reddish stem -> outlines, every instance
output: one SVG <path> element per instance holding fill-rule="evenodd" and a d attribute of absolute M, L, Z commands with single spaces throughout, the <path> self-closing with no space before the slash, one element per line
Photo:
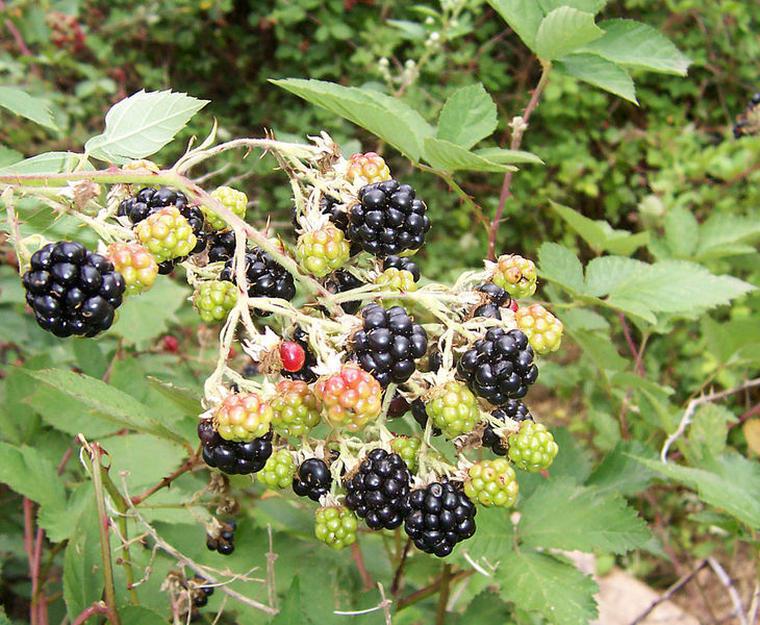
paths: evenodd
<path fill-rule="evenodd" d="M 354 542 L 351 546 L 352 557 L 362 580 L 365 590 L 371 590 L 374 586 L 374 582 L 366 567 L 361 550 L 358 543 Z"/>
<path fill-rule="evenodd" d="M 72 623 L 72 625 L 82 625 L 93 616 L 103 614 L 108 616 L 109 620 L 111 620 L 111 616 L 110 611 L 106 605 L 101 602 L 98 602 L 93 604 L 84 610 L 76 617 Z"/>
<path fill-rule="evenodd" d="M 645 371 L 642 359 L 643 354 L 635 342 L 624 314 L 620 311 L 618 315 L 622 328 L 624 336 L 630 352 L 634 359 L 634 368 L 637 374 L 641 377 L 645 377 Z"/>
<path fill-rule="evenodd" d="M 31 625 L 40 625 L 38 617 L 38 611 L 36 601 L 38 580 L 34 573 L 34 557 L 35 549 L 33 535 L 34 531 L 33 526 L 34 522 L 33 517 L 33 504 L 31 500 L 25 497 L 23 501 L 24 525 L 24 547 L 29 563 L 29 573 L 32 585 L 30 607 L 30 621 Z"/>
<path fill-rule="evenodd" d="M 159 482 L 142 493 L 131 498 L 131 501 L 134 506 L 137 506 L 160 489 L 167 487 L 176 479 L 185 473 L 193 469 L 197 464 L 199 460 L 197 455 L 192 455 L 187 461 L 171 474 L 165 477 Z"/>

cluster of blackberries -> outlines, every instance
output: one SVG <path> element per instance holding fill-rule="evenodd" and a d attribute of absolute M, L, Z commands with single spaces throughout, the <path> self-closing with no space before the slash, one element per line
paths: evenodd
<path fill-rule="evenodd" d="M 491 412 L 492 417 L 504 423 L 508 417 L 517 422 L 521 422 L 527 420 L 534 421 L 527 407 L 521 400 L 511 399 L 500 407 Z M 507 455 L 508 447 L 502 437 L 497 435 L 492 425 L 489 423 L 485 426 L 482 436 L 482 446 L 491 449 L 494 454 L 503 456 Z"/>
<path fill-rule="evenodd" d="M 234 256 L 236 241 L 234 232 L 230 230 L 226 231 L 216 232 L 210 235 L 208 239 L 208 258 L 209 262 L 221 262 L 229 260 Z"/>
<path fill-rule="evenodd" d="M 293 276 L 261 248 L 254 248 L 246 253 L 245 262 L 246 277 L 248 284 L 248 297 L 254 297 L 280 298 L 289 301 L 295 297 L 296 291 Z M 234 259 L 229 257 L 219 278 L 236 283 Z M 260 310 L 253 310 L 260 317 L 270 316 L 271 312 Z"/>
<path fill-rule="evenodd" d="M 376 304 L 370 304 L 362 310 L 363 325 L 361 330 L 355 333 L 352 340 L 352 352 L 363 369 L 369 372 L 385 387 L 392 382 L 398 384 L 406 382 L 415 370 L 415 360 L 423 357 L 427 350 L 427 336 L 423 328 L 412 320 L 403 307 L 395 306 L 387 310 Z"/>
<path fill-rule="evenodd" d="M 496 327 L 488 330 L 484 338 L 476 341 L 472 348 L 466 351 L 459 360 L 457 370 L 460 379 L 466 382 L 472 392 L 496 406 L 502 405 L 509 399 L 521 398 L 525 396 L 529 386 L 535 382 L 538 376 L 538 368 L 533 362 L 534 354 L 527 337 L 522 331 L 515 329 L 509 331 Z"/>
<path fill-rule="evenodd" d="M 271 432 L 247 442 L 236 442 L 223 439 L 215 430 L 211 419 L 200 421 L 198 428 L 198 435 L 203 445 L 202 450 L 202 456 L 207 465 L 219 469 L 225 473 L 242 475 L 256 473 L 262 469 L 272 454 L 272 436 Z"/>
<path fill-rule="evenodd" d="M 486 297 L 486 301 L 474 309 L 472 313 L 474 317 L 482 317 L 502 320 L 501 308 L 509 308 L 513 302 L 508 292 L 497 285 L 490 282 L 478 286 L 476 290 L 483 293 Z"/>
<path fill-rule="evenodd" d="M 236 523 L 233 519 L 222 523 L 222 526 L 216 535 L 207 535 L 206 544 L 208 550 L 217 552 L 222 555 L 231 555 L 234 551 L 234 536 L 236 527 Z"/>
<path fill-rule="evenodd" d="M 109 328 L 114 321 L 115 311 L 121 304 L 126 285 L 122 275 L 114 270 L 113 264 L 102 255 L 90 252 L 78 242 L 61 241 L 57 243 L 47 244 L 31 256 L 31 268 L 21 277 L 26 293 L 26 301 L 32 308 L 39 326 L 59 337 L 67 337 L 73 335 L 91 337 Z"/>

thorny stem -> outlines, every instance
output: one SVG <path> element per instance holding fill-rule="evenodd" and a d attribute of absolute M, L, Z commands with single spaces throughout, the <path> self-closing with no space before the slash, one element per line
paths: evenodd
<path fill-rule="evenodd" d="M 71 625 L 83 625 L 92 617 L 100 614 L 107 615 L 110 621 L 111 619 L 111 613 L 109 609 L 102 601 L 98 601 L 85 609 L 75 618 Z"/>
<path fill-rule="evenodd" d="M 514 126 L 509 149 L 516 150 L 521 146 L 524 133 L 527 128 L 530 117 L 537 107 L 548 80 L 551 69 L 551 62 L 542 60 L 542 74 L 536 87 L 533 91 L 530 99 L 523 112 L 521 117 Z M 500 193 L 499 202 L 490 225 L 488 239 L 488 258 L 495 259 L 496 239 L 507 201 L 511 195 L 511 186 L 513 175 L 513 171 L 507 171 L 504 176 Z"/>
<path fill-rule="evenodd" d="M 451 564 L 445 563 L 442 568 L 441 581 L 438 604 L 436 616 L 436 625 L 445 625 L 446 615 L 446 610 L 448 602 L 450 590 L 451 572 Z"/>
<path fill-rule="evenodd" d="M 146 490 L 142 493 L 133 497 L 131 503 L 136 506 L 140 504 L 160 489 L 170 486 L 172 482 L 182 475 L 193 469 L 200 461 L 197 454 L 193 454 L 190 458 L 177 469 L 169 475 L 163 478 L 156 484 Z"/>

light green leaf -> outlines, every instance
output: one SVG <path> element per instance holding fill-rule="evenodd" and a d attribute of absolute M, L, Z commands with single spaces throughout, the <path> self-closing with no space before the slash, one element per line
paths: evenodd
<path fill-rule="evenodd" d="M 562 6 L 568 6 L 589 13 L 595 14 L 602 10 L 607 3 L 607 0 L 538 0 L 541 7 L 546 14 L 553 10 Z"/>
<path fill-rule="evenodd" d="M 643 465 L 665 476 L 696 490 L 700 498 L 708 504 L 723 510 L 754 529 L 760 529 L 760 463 L 749 460 L 735 453 L 730 453 L 715 459 L 710 469 L 686 467 L 672 463 L 665 464 L 658 460 L 636 458 Z"/>
<path fill-rule="evenodd" d="M 119 609 L 119 614 L 123 623 L 133 623 L 137 625 L 166 625 L 168 618 L 164 615 L 162 615 L 154 610 L 141 605 L 127 605 Z"/>
<path fill-rule="evenodd" d="M 573 308 L 562 312 L 562 321 L 565 326 L 576 330 L 597 331 L 601 331 L 605 332 L 609 330 L 610 324 L 603 316 L 596 312 L 589 309 L 581 308 Z"/>
<path fill-rule="evenodd" d="M 506 164 L 494 162 L 451 142 L 430 137 L 424 140 L 424 158 L 436 169 L 450 172 L 459 170 L 489 172 L 496 172 L 517 171 L 516 167 Z"/>
<path fill-rule="evenodd" d="M 170 142 L 195 114 L 207 104 L 208 100 L 201 100 L 179 93 L 170 91 L 148 92 L 142 90 L 116 104 L 106 113 L 104 133 L 89 139 L 85 145 L 85 153 L 100 160 L 121 164 L 133 159 L 145 158 L 155 153 Z"/>
<path fill-rule="evenodd" d="M 487 0 L 489 5 L 505 20 L 510 27 L 530 49 L 535 51 L 535 44 L 536 34 L 544 15 L 536 0 Z"/>
<path fill-rule="evenodd" d="M 760 238 L 760 219 L 724 214 L 714 214 L 703 223 L 699 230 L 699 240 L 696 255 L 697 260 L 705 260 L 738 254 L 752 253 L 756 251 L 755 247 L 745 244 L 754 242 Z"/>
<path fill-rule="evenodd" d="M 406 39 L 417 41 L 421 41 L 425 40 L 427 36 L 427 32 L 424 26 L 417 22 L 405 20 L 398 20 L 388 19 L 385 23 L 399 30 L 404 34 Z"/>
<path fill-rule="evenodd" d="M 17 162 L 23 160 L 23 155 L 19 152 L 0 144 L 0 169 L 1 169 Z"/>
<path fill-rule="evenodd" d="M 94 492 L 89 488 L 89 499 L 80 516 L 65 551 L 63 566 L 63 594 L 70 620 L 74 621 L 80 613 L 94 602 L 101 598 L 104 584 L 102 570 L 98 525 Z"/>
<path fill-rule="evenodd" d="M 575 254 L 568 249 L 555 243 L 543 243 L 538 251 L 539 267 L 539 272 L 544 279 L 556 283 L 575 294 L 582 294 L 585 289 L 582 266 Z"/>
<path fill-rule="evenodd" d="M 603 337 L 596 333 L 575 330 L 571 332 L 572 339 L 580 345 L 586 357 L 587 355 L 598 369 L 611 372 L 624 370 L 629 364 L 627 360 L 620 356 L 616 349 L 615 344 L 609 340 L 608 336 Z"/>
<path fill-rule="evenodd" d="M 563 219 L 598 253 L 613 248 L 630 250 L 630 254 L 639 246 L 647 241 L 649 236 L 647 232 L 632 235 L 629 231 L 613 229 L 605 220 L 593 220 L 586 217 L 577 211 L 552 201 L 550 201 L 551 208 Z"/>
<path fill-rule="evenodd" d="M 726 441 L 728 433 L 728 424 L 737 421 L 736 416 L 724 406 L 710 403 L 700 406 L 695 412 L 688 430 L 688 434 L 684 442 L 680 447 L 689 463 L 695 466 L 702 466 L 703 461 L 707 458 L 720 456 L 726 449 Z"/>
<path fill-rule="evenodd" d="M 38 524 L 44 529 L 49 540 L 56 543 L 69 539 L 77 530 L 78 521 L 84 512 L 93 502 L 93 490 L 90 482 L 83 482 L 75 487 L 64 507 L 56 506 L 44 506 L 40 508 L 38 515 Z"/>
<path fill-rule="evenodd" d="M 497 106 L 480 82 L 459 89 L 448 97 L 440 114 L 436 137 L 456 144 L 468 149 L 493 133 L 497 126 Z"/>
<path fill-rule="evenodd" d="M 565 73 L 587 83 L 620 97 L 638 105 L 634 83 L 630 75 L 626 69 L 613 62 L 592 54 L 584 53 L 576 53 L 565 56 L 556 62 L 555 66 Z"/>
<path fill-rule="evenodd" d="M 270 81 L 274 84 L 308 101 L 332 112 L 371 132 L 393 146 L 414 162 L 418 162 L 423 150 L 424 138 L 433 136 L 434 130 L 418 113 L 399 99 L 391 97 L 379 92 L 343 86 L 319 80 L 287 79 Z"/>
<path fill-rule="evenodd" d="M 62 173 L 71 172 L 74 168 L 78 166 L 83 157 L 78 154 L 70 152 L 48 152 L 8 165 L 0 169 L 0 175 L 19 174 Z M 86 171 L 93 169 L 91 165 L 87 163 Z"/>
<path fill-rule="evenodd" d="M 569 478 L 559 478 L 543 482 L 521 506 L 521 518 L 518 529 L 522 544 L 527 546 L 591 552 L 596 549 L 617 554 L 623 554 L 646 543 L 650 537 L 646 524 L 622 497 L 609 491 L 603 492 L 591 487 L 580 486 Z"/>
<path fill-rule="evenodd" d="M 292 625 L 299 624 L 308 625 L 313 622 L 309 617 L 302 596 L 299 577 L 296 574 L 293 578 L 282 605 L 279 612 L 271 621 L 270 625 Z"/>
<path fill-rule="evenodd" d="M 121 436 L 117 436 L 100 441 L 102 445 L 111 455 L 111 475 L 118 476 L 123 470 L 129 474 L 128 483 L 132 489 L 151 485 L 156 482 L 156 476 L 162 476 L 167 475 L 177 468 L 187 456 L 186 450 L 175 443 L 146 434 L 128 434 Z"/>
<path fill-rule="evenodd" d="M 689 59 L 679 51 L 675 45 L 657 30 L 645 24 L 633 20 L 620 19 L 601 21 L 599 25 L 605 34 L 600 38 L 584 46 L 584 51 L 591 52 L 615 63 L 660 73 L 672 74 L 684 76 L 690 63 Z"/>
<path fill-rule="evenodd" d="M 521 163 L 544 164 L 544 161 L 534 154 L 523 150 L 514 150 L 495 147 L 476 149 L 473 153 L 495 163 L 508 163 L 512 164 L 517 163 Z"/>
<path fill-rule="evenodd" d="M 587 485 L 595 487 L 598 492 L 603 492 L 607 491 L 625 496 L 635 495 L 645 489 L 654 477 L 654 472 L 640 465 L 632 456 L 655 458 L 655 454 L 638 441 L 620 441 L 613 450 L 609 452 L 588 478 Z"/>
<path fill-rule="evenodd" d="M 696 219 L 690 211 L 682 207 L 677 207 L 670 210 L 665 216 L 664 223 L 665 237 L 669 248 L 674 257 L 681 258 L 687 258 L 691 257 L 695 250 L 699 239 L 699 225 Z"/>
<path fill-rule="evenodd" d="M 31 96 L 22 90 L 14 87 L 10 87 L 0 86 L 0 106 L 18 115 L 50 129 L 57 130 L 57 126 L 54 120 L 47 100 L 40 98 Z"/>
<path fill-rule="evenodd" d="M 49 506 L 55 509 L 61 509 L 65 507 L 66 498 L 62 481 L 57 475 L 56 470 L 52 463 L 36 450 L 28 446 L 17 447 L 0 441 L 0 482 L 8 485 L 11 489 L 43 506 Z"/>
<path fill-rule="evenodd" d="M 646 263 L 633 259 L 617 256 L 606 256 L 593 259 L 586 266 L 586 292 L 597 297 L 607 295 L 622 283 L 638 275 L 644 275 L 651 267 Z"/>
<path fill-rule="evenodd" d="M 541 22 L 539 26 L 535 41 L 535 52 L 541 59 L 548 60 L 558 59 L 571 53 L 601 37 L 605 32 L 594 23 L 594 16 L 590 13 L 584 12 L 567 6 L 563 6 L 549 12 Z"/>
<path fill-rule="evenodd" d="M 478 511 L 477 520 L 477 531 L 474 536 L 460 547 L 460 551 L 466 551 L 475 561 L 485 557 L 489 563 L 496 564 L 499 559 L 511 551 L 513 547 L 513 527 L 510 517 L 510 512 L 502 508 L 483 508 Z"/>
<path fill-rule="evenodd" d="M 598 589 L 594 581 L 566 562 L 550 555 L 525 550 L 512 552 L 504 558 L 495 575 L 501 587 L 501 597 L 512 603 L 520 609 L 541 614 L 552 625 L 586 625 L 598 615 L 594 595 Z"/>

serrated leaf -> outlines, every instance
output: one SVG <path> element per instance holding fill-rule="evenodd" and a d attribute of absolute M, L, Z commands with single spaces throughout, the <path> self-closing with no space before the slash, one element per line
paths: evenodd
<path fill-rule="evenodd" d="M 617 350 L 614 343 L 609 340 L 609 337 L 585 331 L 572 331 L 571 335 L 574 341 L 577 342 L 582 349 L 585 356 L 588 356 L 597 368 L 608 372 L 621 371 L 627 367 L 629 362 L 620 355 Z"/>
<path fill-rule="evenodd" d="M 63 563 L 63 595 L 70 621 L 74 621 L 79 614 L 94 602 L 101 598 L 104 583 L 102 569 L 97 515 L 94 492 L 89 488 L 89 500 L 77 522 L 64 554 Z"/>
<path fill-rule="evenodd" d="M 712 461 L 710 469 L 694 468 L 637 457 L 638 461 L 656 472 L 696 490 L 700 498 L 708 504 L 723 510 L 754 529 L 760 529 L 760 463 L 751 461 L 733 452 Z"/>
<path fill-rule="evenodd" d="M 607 3 L 607 0 L 538 0 L 541 7 L 546 14 L 555 9 L 562 6 L 568 6 L 589 13 L 595 14 L 602 10 Z"/>
<path fill-rule="evenodd" d="M 577 211 L 569 207 L 550 201 L 551 208 L 576 231 L 597 253 L 608 250 L 612 247 L 619 248 L 628 247 L 631 253 L 648 239 L 648 233 L 640 233 L 636 235 L 624 230 L 613 229 L 606 221 L 589 219 Z M 630 241 L 635 236 L 637 237 L 631 245 Z M 625 242 L 629 242 L 626 247 Z"/>
<path fill-rule="evenodd" d="M 509 613 L 509 608 L 496 593 L 489 590 L 485 590 L 476 595 L 470 602 L 458 623 L 462 625 L 484 625 L 490 623 L 496 625 L 500 625 L 504 623 Z"/>
<path fill-rule="evenodd" d="M 552 625 L 586 625 L 598 615 L 594 596 L 598 589 L 595 582 L 568 563 L 550 555 L 528 551 L 510 552 L 502 562 L 495 576 L 500 584 L 502 598 L 512 603 L 520 609 L 541 614 Z"/>
<path fill-rule="evenodd" d="M 309 625 L 313 621 L 309 618 L 307 609 L 303 603 L 299 576 L 294 576 L 286 594 L 279 612 L 272 620 L 270 625 L 292 625 L 297 624 Z"/>
<path fill-rule="evenodd" d="M 679 445 L 689 463 L 695 466 L 702 466 L 704 458 L 720 456 L 726 448 L 726 441 L 728 433 L 728 424 L 737 420 L 734 414 L 724 406 L 710 403 L 701 406 L 695 411 L 685 440 L 679 441 Z"/>
<path fill-rule="evenodd" d="M 466 551 L 475 561 L 484 558 L 491 565 L 496 565 L 502 557 L 513 549 L 513 527 L 510 517 L 510 512 L 506 510 L 497 508 L 484 508 L 478 511 L 477 520 L 477 530 L 474 536 L 460 547 L 460 551 Z"/>
<path fill-rule="evenodd" d="M 0 171 L 0 175 L 19 174 L 62 173 L 72 172 L 80 163 L 84 159 L 82 155 L 71 152 L 48 152 L 28 158 L 4 167 Z M 87 166 L 83 169 L 89 170 L 93 169 L 90 163 L 86 163 Z"/>
<path fill-rule="evenodd" d="M 522 544 L 531 547 L 551 548 L 591 552 L 597 549 L 618 554 L 623 554 L 646 543 L 651 538 L 645 523 L 622 497 L 609 491 L 603 492 L 591 487 L 581 486 L 568 477 L 543 482 L 520 507 L 521 515 L 518 531 Z"/>
<path fill-rule="evenodd" d="M 434 130 L 422 117 L 419 113 L 408 106 L 399 99 L 391 97 L 379 92 L 343 86 L 319 80 L 287 79 L 270 81 L 274 84 L 308 101 L 332 112 L 371 132 L 393 146 L 414 162 L 418 162 L 423 150 L 424 138 L 433 136 Z"/>
<path fill-rule="evenodd" d="M 129 434 L 101 440 L 102 447 L 110 454 L 112 475 L 117 476 L 123 471 L 128 473 L 128 483 L 132 489 L 151 485 L 157 481 L 157 476 L 163 477 L 176 469 L 187 456 L 187 451 L 176 443 L 145 434 Z"/>
<path fill-rule="evenodd" d="M 85 154 L 101 160 L 121 164 L 133 159 L 145 158 L 155 153 L 170 142 L 195 114 L 207 104 L 208 100 L 202 100 L 180 93 L 170 91 L 146 92 L 142 90 L 116 104 L 106 113 L 104 133 L 91 138 L 85 145 Z"/>
<path fill-rule="evenodd" d="M 689 59 L 679 51 L 675 45 L 657 30 L 643 23 L 626 19 L 614 19 L 600 22 L 599 25 L 604 32 L 602 37 L 584 46 L 584 51 L 589 51 L 615 63 L 631 67 L 662 73 L 685 76 L 690 63 Z"/>
<path fill-rule="evenodd" d="M 24 446 L 18 447 L 0 441 L 0 482 L 8 485 L 11 489 L 43 506 L 59 509 L 65 507 L 66 498 L 62 481 L 57 475 L 54 465 L 34 448 Z"/>
<path fill-rule="evenodd" d="M 176 406 L 185 414 L 194 416 L 201 413 L 203 410 L 201 403 L 201 399 L 197 392 L 185 388 L 179 387 L 171 383 L 160 380 L 152 376 L 146 376 L 150 386 L 158 391 Z"/>
<path fill-rule="evenodd" d="M 436 137 L 453 143 L 468 149 L 493 133 L 497 126 L 497 106 L 480 82 L 459 89 L 448 97 L 440 113 L 437 130 Z"/>
<path fill-rule="evenodd" d="M 535 51 L 535 41 L 537 32 L 544 15 L 536 0 L 487 0 L 489 5 L 505 20 L 510 27 L 530 49 Z"/>
<path fill-rule="evenodd" d="M 568 249 L 556 243 L 543 243 L 538 251 L 539 271 L 543 278 L 556 283 L 575 294 L 582 294 L 585 289 L 582 265 L 574 253 Z"/>
<path fill-rule="evenodd" d="M 20 89 L 13 87 L 0 86 L 0 106 L 15 114 L 30 120 L 49 129 L 57 130 L 58 128 L 53 118 L 48 101 L 42 98 L 34 97 Z"/>
<path fill-rule="evenodd" d="M 575 53 L 563 57 L 555 63 L 556 67 L 565 73 L 591 85 L 618 96 L 633 103 L 638 104 L 634 82 L 626 69 L 615 63 L 596 55 L 585 53 Z"/>
<path fill-rule="evenodd" d="M 648 271 L 650 265 L 638 260 L 617 256 L 606 256 L 593 259 L 586 266 L 586 292 L 597 297 L 607 295 L 619 285 L 632 278 Z"/>
<path fill-rule="evenodd" d="M 540 23 L 535 40 L 535 52 L 541 59 L 548 60 L 559 59 L 571 53 L 601 37 L 605 32 L 595 24 L 593 14 L 566 6 L 562 6 L 549 12 Z"/>
<path fill-rule="evenodd" d="M 699 227 L 699 239 L 696 254 L 696 260 L 704 260 L 718 258 L 725 255 L 751 253 L 756 249 L 742 244 L 753 242 L 760 238 L 760 220 L 751 218 L 727 214 L 714 214 Z"/>
<path fill-rule="evenodd" d="M 638 441 L 619 441 L 614 449 L 607 454 L 602 461 L 594 470 L 589 477 L 586 484 L 595 488 L 600 492 L 610 491 L 625 496 L 635 495 L 645 489 L 654 477 L 654 472 L 640 465 L 632 456 L 655 458 L 655 454 Z"/>
<path fill-rule="evenodd" d="M 461 170 L 487 172 L 496 172 L 517 171 L 516 167 L 506 164 L 494 162 L 480 156 L 456 144 L 443 140 L 430 137 L 424 140 L 424 159 L 435 169 L 452 172 Z"/>
<path fill-rule="evenodd" d="M 535 154 L 524 150 L 514 150 L 495 147 L 488 147 L 475 150 L 474 154 L 487 159 L 493 162 L 502 164 L 507 163 L 521 163 L 544 164 L 543 160 Z"/>
<path fill-rule="evenodd" d="M 690 258 L 696 249 L 699 237 L 699 225 L 696 219 L 690 211 L 682 207 L 675 207 L 666 214 L 664 221 L 664 225 L 665 237 L 669 248 L 673 256 L 679 258 Z"/>

